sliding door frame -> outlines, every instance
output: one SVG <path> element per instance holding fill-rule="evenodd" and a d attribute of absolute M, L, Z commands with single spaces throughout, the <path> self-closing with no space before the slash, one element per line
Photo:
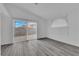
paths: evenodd
<path fill-rule="evenodd" d="M 13 39 L 13 43 L 17 43 L 14 41 L 15 39 L 15 35 L 14 37 L 15 32 L 15 28 L 16 24 L 15 26 L 15 21 L 19 19 L 13 19 Z M 36 37 L 37 35 L 37 22 L 26 20 L 23 19 L 23 21 L 32 22 L 36 24 Z M 28 35 L 28 29 L 25 30 L 27 30 L 26 35 L 26 40 L 29 40 Z M 37 37 L 36 38 L 37 40 Z"/>

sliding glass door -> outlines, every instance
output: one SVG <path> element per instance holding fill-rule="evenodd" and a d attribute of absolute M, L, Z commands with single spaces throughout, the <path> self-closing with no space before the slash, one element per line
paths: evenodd
<path fill-rule="evenodd" d="M 36 40 L 37 38 L 37 23 L 33 22 L 28 22 L 27 31 L 27 40 Z"/>
<path fill-rule="evenodd" d="M 20 20 L 14 20 L 14 42 L 19 42 L 29 40 L 36 40 L 37 38 L 37 23 L 28 21 Z"/>

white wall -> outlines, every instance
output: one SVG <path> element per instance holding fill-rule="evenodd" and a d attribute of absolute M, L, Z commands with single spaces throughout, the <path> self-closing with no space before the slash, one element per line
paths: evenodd
<path fill-rule="evenodd" d="M 1 45 L 8 44 L 8 43 L 12 43 L 13 39 L 12 34 L 12 22 L 11 18 L 8 13 L 6 9 L 3 4 L 0 4 L 0 35 L 1 39 L 0 37 L 1 41 Z"/>
<path fill-rule="evenodd" d="M 2 15 L 1 19 L 2 17 L 1 21 L 2 20 L 1 24 L 2 22 L 2 31 L 1 35 L 2 33 L 2 38 L 1 43 L 2 45 L 7 44 L 9 44 L 13 42 L 13 33 L 12 29 L 13 31 L 12 26 L 12 22 L 11 18 L 3 14 Z"/>
<path fill-rule="evenodd" d="M 2 26 L 1 21 L 1 14 L 2 12 L 0 8 L 0 56 L 1 54 L 1 40 L 2 36 L 1 38 L 1 31 L 2 29 L 1 26 L 2 28 L 1 24 Z"/>
<path fill-rule="evenodd" d="M 1 12 L 0 14 L 0 56 L 1 54 Z"/>
<path fill-rule="evenodd" d="M 0 45 L 1 43 L 1 12 L 0 14 Z"/>
<path fill-rule="evenodd" d="M 48 34 L 47 35 L 50 38 L 55 40 L 63 42 L 68 43 L 68 44 L 75 45 L 75 46 L 79 46 L 79 8 L 77 7 L 77 8 L 75 7 L 74 9 L 71 10 L 69 10 L 69 12 L 67 11 L 68 15 L 67 17 L 66 20 L 68 20 L 68 27 L 58 27 L 58 28 L 51 28 L 51 25 L 52 25 L 53 21 L 52 20 L 48 21 Z M 76 9 L 75 9 L 76 8 Z M 59 11 L 60 12 L 60 11 Z M 64 13 L 63 14 L 64 14 Z M 61 15 L 61 14 L 60 15 Z"/>
<path fill-rule="evenodd" d="M 78 8 L 73 11 L 71 11 L 68 17 L 69 21 L 70 28 L 69 29 L 69 37 L 70 41 L 68 42 L 70 42 L 74 45 L 79 46 L 79 8 Z"/>

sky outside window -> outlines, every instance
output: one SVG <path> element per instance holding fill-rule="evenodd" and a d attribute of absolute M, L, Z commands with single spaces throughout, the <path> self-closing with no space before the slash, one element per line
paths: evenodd
<path fill-rule="evenodd" d="M 15 23 L 16 26 L 14 27 L 21 27 L 28 24 L 26 23 L 28 22 L 20 20 L 16 20 Z"/>

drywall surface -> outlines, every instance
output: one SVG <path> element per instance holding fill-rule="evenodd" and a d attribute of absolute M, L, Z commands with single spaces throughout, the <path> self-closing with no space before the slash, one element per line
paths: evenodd
<path fill-rule="evenodd" d="M 13 39 L 12 34 L 12 23 L 11 18 L 4 5 L 2 4 L 0 4 L 0 33 L 1 45 L 12 43 Z"/>
<path fill-rule="evenodd" d="M 77 46 L 79 46 L 79 8 L 78 8 L 73 11 L 71 11 L 69 17 L 68 15 L 69 23 L 69 28 L 70 26 L 69 31 L 69 36 L 70 42 L 73 42 L 71 43 Z"/>
<path fill-rule="evenodd" d="M 0 56 L 1 54 L 1 13 L 0 15 Z"/>
<path fill-rule="evenodd" d="M 68 15 L 66 19 L 68 20 L 68 27 L 57 27 L 59 28 L 55 27 L 57 28 L 52 28 L 51 26 L 52 22 L 51 24 L 52 20 L 51 19 L 48 23 L 48 32 L 47 36 L 52 39 L 66 43 L 77 46 L 79 47 L 79 8 L 77 7 L 76 9 L 72 9 L 72 10 L 68 12 L 67 11 Z M 63 14 L 64 14 L 64 13 L 63 12 Z"/>
<path fill-rule="evenodd" d="M 1 20 L 2 26 L 2 34 L 1 32 L 2 36 L 1 45 L 8 44 L 12 43 L 13 41 L 13 30 L 12 32 L 13 29 L 12 28 L 13 24 L 12 26 L 12 22 L 11 18 L 3 14 L 2 15 L 1 19 L 2 21 Z"/>
<path fill-rule="evenodd" d="M 1 14 L 0 16 L 0 45 L 1 43 Z"/>
<path fill-rule="evenodd" d="M 1 26 L 2 28 L 1 23 L 1 16 L 2 10 L 0 8 L 0 56 L 1 54 L 1 31 L 2 29 Z"/>
<path fill-rule="evenodd" d="M 60 27 L 56 28 L 51 28 L 49 29 L 50 33 L 48 34 L 49 36 L 49 38 L 51 38 L 55 40 L 62 41 L 63 42 L 64 41 L 65 42 L 69 40 L 69 36 L 68 29 L 69 31 L 68 27 Z"/>
<path fill-rule="evenodd" d="M 1 16 L 2 10 L 0 8 L 0 45 L 1 43 Z"/>

